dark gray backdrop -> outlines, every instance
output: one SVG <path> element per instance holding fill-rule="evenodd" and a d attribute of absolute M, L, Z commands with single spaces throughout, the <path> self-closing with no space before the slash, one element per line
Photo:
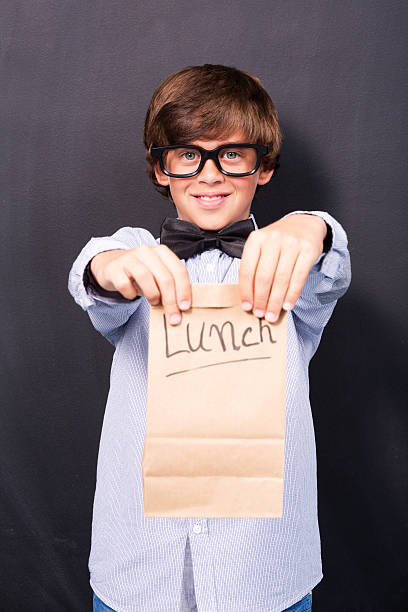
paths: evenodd
<path fill-rule="evenodd" d="M 109 235 L 124 225 L 145 226 L 157 237 L 161 219 L 174 211 L 147 181 L 141 135 L 145 111 L 153 91 L 167 75 L 189 64 L 222 63 L 245 69 L 259 76 L 277 106 L 284 135 L 280 172 L 258 196 L 254 211 L 261 227 L 292 210 L 327 210 L 342 223 L 349 237 L 353 276 L 351 288 L 337 306 L 310 367 L 311 397 L 317 444 L 320 522 L 324 579 L 314 591 L 313 612 L 384 612 L 401 607 L 407 596 L 407 476 L 406 245 L 406 62 L 407 4 L 403 2 L 363 1 L 202 2 L 191 1 L 11 1 L 2 2 L 1 63 L 3 169 L 1 223 L 2 400 L 1 405 L 0 608 L 7 611 L 80 612 L 91 609 L 87 567 L 98 445 L 108 387 L 113 347 L 94 330 L 86 314 L 76 305 L 67 290 L 68 272 L 75 257 L 91 236 Z"/>

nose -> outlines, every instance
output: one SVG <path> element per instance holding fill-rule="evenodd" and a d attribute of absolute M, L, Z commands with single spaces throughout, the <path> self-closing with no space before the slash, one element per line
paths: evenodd
<path fill-rule="evenodd" d="M 198 177 L 199 182 L 213 183 L 225 180 L 224 175 L 220 172 L 215 163 L 213 159 L 207 159 L 205 162 L 203 167 Z"/>

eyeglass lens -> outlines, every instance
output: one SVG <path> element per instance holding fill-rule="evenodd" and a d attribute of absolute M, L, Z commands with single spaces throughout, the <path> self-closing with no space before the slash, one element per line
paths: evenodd
<path fill-rule="evenodd" d="M 231 148 L 222 148 L 218 153 L 218 159 L 223 170 L 237 174 L 250 172 L 256 167 L 257 159 L 257 151 L 252 148 Z M 163 161 L 165 169 L 169 172 L 175 174 L 188 174 L 197 170 L 201 160 L 201 155 L 199 151 L 195 149 L 183 148 L 178 149 L 172 149 L 168 150 L 163 153 Z"/>

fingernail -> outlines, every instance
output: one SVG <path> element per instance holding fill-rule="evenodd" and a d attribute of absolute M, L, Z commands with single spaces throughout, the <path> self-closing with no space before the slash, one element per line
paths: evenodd
<path fill-rule="evenodd" d="M 181 301 L 179 304 L 180 308 L 184 310 L 184 309 L 188 309 L 190 306 L 190 301 L 186 300 L 185 301 Z"/>
<path fill-rule="evenodd" d="M 252 304 L 250 302 L 244 301 L 243 303 L 242 301 L 242 305 L 241 303 L 243 309 L 247 311 L 252 309 Z"/>
<path fill-rule="evenodd" d="M 285 302 L 283 305 L 283 309 L 286 310 L 291 310 L 293 308 L 293 304 L 289 302 Z"/>
<path fill-rule="evenodd" d="M 264 314 L 264 310 L 258 309 L 256 309 L 253 311 L 255 316 L 259 317 L 263 317 Z"/>
<path fill-rule="evenodd" d="M 175 324 L 180 322 L 181 318 L 180 314 L 175 313 L 170 316 L 170 323 Z"/>
<path fill-rule="evenodd" d="M 264 318 L 270 322 L 274 322 L 277 320 L 278 316 L 276 313 L 268 312 L 267 312 Z"/>

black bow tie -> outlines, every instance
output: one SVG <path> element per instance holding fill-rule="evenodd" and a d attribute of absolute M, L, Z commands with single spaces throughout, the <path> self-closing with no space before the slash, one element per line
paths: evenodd
<path fill-rule="evenodd" d="M 255 226 L 252 219 L 241 220 L 230 224 L 219 230 L 208 230 L 202 229 L 197 225 L 187 221 L 170 217 L 166 217 L 162 223 L 160 231 L 160 243 L 166 245 L 181 259 L 186 259 L 196 254 L 212 248 L 218 248 L 230 256 L 241 258 L 244 244 L 251 231 L 255 230 Z"/>

